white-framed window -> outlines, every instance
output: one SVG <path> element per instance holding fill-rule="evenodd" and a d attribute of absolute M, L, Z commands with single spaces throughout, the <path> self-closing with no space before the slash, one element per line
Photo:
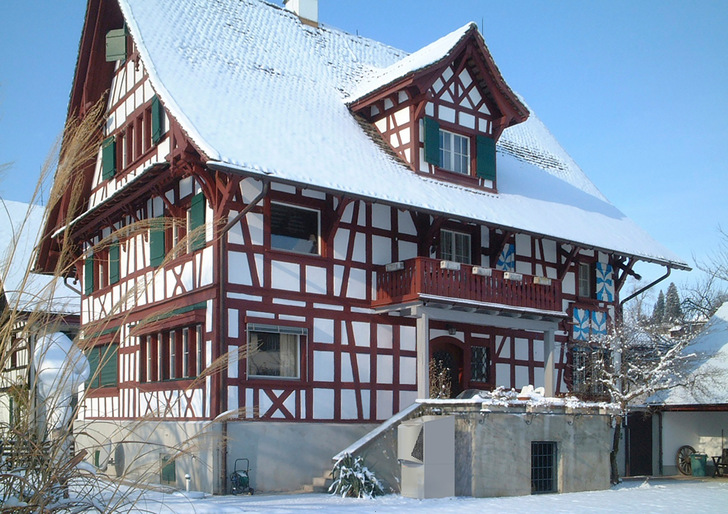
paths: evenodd
<path fill-rule="evenodd" d="M 306 338 L 307 330 L 299 328 L 258 325 L 250 324 L 248 328 L 247 372 L 249 377 L 282 378 L 297 379 L 301 378 L 301 354 L 302 338 Z"/>
<path fill-rule="evenodd" d="M 146 342 L 145 346 L 146 360 L 146 369 L 145 380 L 150 382 L 153 378 L 153 361 L 154 363 L 153 354 L 153 338 L 150 334 L 145 337 Z"/>
<path fill-rule="evenodd" d="M 471 264 L 471 238 L 470 234 L 444 229 L 440 231 L 440 258 L 446 260 L 467 264 Z"/>
<path fill-rule="evenodd" d="M 271 248 L 299 253 L 320 255 L 320 212 L 317 210 L 272 202 L 271 207 L 271 218 L 270 222 L 271 234 Z"/>
<path fill-rule="evenodd" d="M 202 323 L 168 329 L 164 329 L 148 335 L 140 336 L 140 340 L 142 344 L 140 360 L 140 373 L 144 382 L 155 382 L 171 380 L 188 379 L 199 376 L 204 368 L 203 356 Z"/>
<path fill-rule="evenodd" d="M 177 340 L 175 331 L 170 331 L 169 336 L 168 342 L 169 348 L 169 379 L 176 379 L 177 355 Z"/>
<path fill-rule="evenodd" d="M 440 129 L 439 135 L 440 139 L 440 162 L 443 169 L 466 175 L 470 175 L 470 139 L 464 136 Z"/>
<path fill-rule="evenodd" d="M 204 341 L 203 337 L 202 324 L 196 326 L 196 342 L 195 340 L 196 348 L 196 375 L 199 376 L 202 372 L 204 368 Z"/>
<path fill-rule="evenodd" d="M 161 382 L 164 378 L 163 373 L 164 368 L 162 359 L 164 355 L 163 348 L 163 335 L 160 331 L 157 335 L 157 355 L 159 360 L 157 364 L 157 375 L 156 380 Z"/>
<path fill-rule="evenodd" d="M 580 297 L 587 298 L 591 298 L 594 294 L 594 289 L 593 285 L 594 281 L 594 268 L 592 264 L 588 263 L 579 263 L 578 270 L 578 293 Z"/>
<path fill-rule="evenodd" d="M 187 378 L 190 376 L 189 371 L 190 342 L 189 333 L 189 327 L 182 328 L 182 377 Z"/>

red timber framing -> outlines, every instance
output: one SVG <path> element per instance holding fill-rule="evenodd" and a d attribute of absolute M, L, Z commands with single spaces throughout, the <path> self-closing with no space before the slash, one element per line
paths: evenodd
<path fill-rule="evenodd" d="M 134 97 L 148 95 L 106 127 L 105 137 L 122 141 L 113 177 L 102 178 L 96 163 L 89 163 L 81 175 L 84 205 L 71 209 L 69 187 L 52 211 L 44 235 L 40 268 L 52 272 L 65 236 L 77 249 L 76 278 L 84 277 L 84 258 L 97 254 L 110 262 L 109 244 L 118 244 L 122 256 L 118 281 L 107 280 L 82 297 L 87 332 L 118 332 L 119 378 L 117 386 L 92 390 L 87 418 L 202 420 L 230 411 L 237 419 L 357 423 L 383 421 L 416 400 L 420 373 L 437 352 L 450 352 L 459 389 L 513 387 L 543 382 L 547 358 L 553 358 L 557 394 L 566 393 L 573 307 L 614 314 L 619 291 L 634 261 L 499 227 L 375 203 L 330 191 L 319 191 L 257 178 L 210 163 L 172 116 L 165 112 L 163 132 L 158 140 L 149 140 L 151 111 L 158 101 L 132 42 L 125 65 L 103 62 L 103 35 L 123 22 L 112 0 L 91 0 L 69 112 L 85 112 L 112 84 L 107 111 L 117 113 Z M 501 78 L 481 38 L 473 28 L 441 61 L 390 84 L 351 106 L 414 171 L 471 186 L 484 186 L 480 179 L 429 168 L 422 160 L 421 119 L 447 108 L 473 123 L 466 133 L 474 138 L 481 133 L 496 140 L 504 128 L 525 120 L 529 114 Z M 152 264 L 153 221 L 188 220 L 196 195 L 204 197 L 206 236 L 204 247 L 164 254 L 165 260 Z M 274 245 L 273 214 L 281 205 L 315 219 L 315 252 L 290 251 Z M 586 261 L 610 262 L 618 274 L 612 303 L 577 295 L 578 264 Z M 294 344 L 295 370 L 268 374 L 252 360 L 251 333 L 292 335 L 269 344 L 273 348 Z M 196 328 L 188 352 L 204 347 L 205 365 L 228 358 L 226 366 L 187 376 L 176 363 L 166 376 L 160 370 L 172 356 L 171 341 Z M 443 231 L 460 232 L 471 237 L 470 263 L 456 270 L 441 267 Z M 395 310 L 400 303 L 439 310 L 428 322 Z M 497 269 L 498 259 L 508 250 L 513 252 L 513 272 Z M 173 225 L 165 226 L 164 250 L 176 241 Z M 422 355 L 417 343 L 423 328 L 431 351 Z M 553 356 L 546 351 L 546 332 L 556 343 Z M 402 270 L 386 271 L 386 264 L 402 262 Z M 199 362 L 180 347 L 186 363 Z M 456 128 L 457 123 L 442 121 L 443 128 Z M 533 325 L 518 322 L 533 316 Z"/>
<path fill-rule="evenodd" d="M 351 104 L 351 109 L 369 121 L 395 153 L 415 171 L 470 187 L 484 187 L 495 190 L 495 180 L 484 180 L 476 176 L 478 149 L 480 145 L 476 143 L 476 134 L 497 141 L 504 128 L 525 121 L 529 111 L 512 92 L 498 71 L 481 36 L 473 26 L 445 57 L 435 64 L 413 72 L 367 95 Z M 470 140 L 470 174 L 456 173 L 424 162 L 424 136 L 421 123 L 425 116 L 436 117 L 441 128 L 467 136 Z"/>

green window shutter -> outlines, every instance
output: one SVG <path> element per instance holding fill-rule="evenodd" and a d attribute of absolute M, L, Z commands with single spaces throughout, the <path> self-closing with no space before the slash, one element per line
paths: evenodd
<path fill-rule="evenodd" d="M 176 483 L 176 461 L 168 456 L 162 456 L 161 482 L 167 484 L 172 484 Z"/>
<path fill-rule="evenodd" d="M 206 205 L 205 198 L 203 193 L 199 193 L 192 198 L 189 213 L 189 232 L 188 237 L 190 238 L 189 243 L 191 251 L 199 250 L 205 246 L 205 235 L 204 230 L 205 218 L 205 211 Z"/>
<path fill-rule="evenodd" d="M 117 385 L 117 379 L 118 375 L 117 371 L 118 353 L 118 344 L 111 344 L 100 348 L 101 367 L 99 375 L 99 383 L 100 387 Z"/>
<path fill-rule="evenodd" d="M 91 387 L 98 387 L 98 379 L 97 372 L 99 364 L 99 348 L 91 348 L 86 354 L 89 364 L 90 370 L 88 386 Z"/>
<path fill-rule="evenodd" d="M 150 230 L 150 263 L 152 267 L 158 267 L 163 262 L 165 255 L 165 237 L 164 218 L 160 217 L 155 219 L 151 229 Z"/>
<path fill-rule="evenodd" d="M 440 130 L 439 123 L 434 118 L 428 117 L 424 117 L 424 139 L 425 161 L 438 167 L 441 166 L 440 159 Z"/>
<path fill-rule="evenodd" d="M 109 62 L 126 59 L 127 48 L 126 44 L 127 40 L 127 36 L 125 28 L 120 29 L 114 29 L 109 31 L 106 35 L 106 61 Z"/>
<path fill-rule="evenodd" d="M 102 144 L 102 177 L 105 181 L 111 178 L 116 174 L 116 142 L 113 136 L 104 140 Z"/>
<path fill-rule="evenodd" d="M 84 267 L 84 292 L 87 296 L 93 293 L 94 289 L 94 260 L 92 255 L 85 260 Z"/>
<path fill-rule="evenodd" d="M 161 140 L 164 133 L 164 110 L 162 105 L 157 96 L 155 95 L 152 100 L 151 113 L 152 137 L 153 144 L 157 144 Z"/>
<path fill-rule="evenodd" d="M 118 242 L 112 243 L 109 248 L 109 281 L 112 285 L 118 282 L 120 278 L 120 246 Z"/>
<path fill-rule="evenodd" d="M 496 149 L 495 140 L 486 136 L 478 135 L 477 138 L 477 176 L 488 180 L 495 181 L 496 177 Z"/>

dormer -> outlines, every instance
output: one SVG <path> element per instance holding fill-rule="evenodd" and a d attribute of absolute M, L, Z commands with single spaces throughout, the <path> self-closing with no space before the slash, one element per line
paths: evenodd
<path fill-rule="evenodd" d="M 380 75 L 361 85 L 349 101 L 350 109 L 370 122 L 399 157 L 418 173 L 458 184 L 492 190 L 497 190 L 496 143 L 505 128 L 527 120 L 528 110 L 504 81 L 475 25 L 469 24 L 387 68 Z"/>

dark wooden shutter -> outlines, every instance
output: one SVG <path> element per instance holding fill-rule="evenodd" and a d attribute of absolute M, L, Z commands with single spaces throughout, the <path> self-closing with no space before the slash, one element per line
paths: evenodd
<path fill-rule="evenodd" d="M 496 177 L 496 149 L 495 140 L 486 136 L 478 135 L 477 138 L 477 176 L 488 180 L 495 181 Z"/>
<path fill-rule="evenodd" d="M 99 348 L 100 352 L 101 365 L 99 375 L 99 383 L 100 387 L 117 385 L 118 379 L 118 344 L 111 344 Z"/>
<path fill-rule="evenodd" d="M 205 235 L 204 230 L 205 218 L 205 206 L 206 208 L 205 198 L 203 193 L 199 193 L 192 198 L 189 214 L 190 223 L 188 236 L 191 252 L 202 248 L 205 246 Z"/>
<path fill-rule="evenodd" d="M 162 105 L 157 96 L 154 96 L 152 100 L 151 111 L 152 139 L 153 143 L 156 144 L 161 140 L 164 133 L 164 110 Z"/>
<path fill-rule="evenodd" d="M 120 247 L 118 242 L 110 244 L 109 251 L 109 280 L 110 284 L 114 284 L 118 282 L 120 278 Z"/>
<path fill-rule="evenodd" d="M 440 130 L 439 123 L 434 118 L 428 117 L 424 117 L 424 139 L 425 161 L 438 167 L 441 166 L 440 157 Z"/>
<path fill-rule="evenodd" d="M 87 296 L 93 293 L 94 289 L 94 260 L 93 256 L 89 256 L 85 261 L 84 266 L 84 292 Z"/>
<path fill-rule="evenodd" d="M 150 230 L 150 263 L 152 267 L 158 267 L 163 262 L 165 255 L 165 237 L 164 218 L 160 217 L 153 220 L 154 223 Z"/>
<path fill-rule="evenodd" d="M 102 144 L 102 177 L 105 181 L 111 178 L 116 174 L 116 144 L 115 137 L 112 136 L 104 140 Z"/>

